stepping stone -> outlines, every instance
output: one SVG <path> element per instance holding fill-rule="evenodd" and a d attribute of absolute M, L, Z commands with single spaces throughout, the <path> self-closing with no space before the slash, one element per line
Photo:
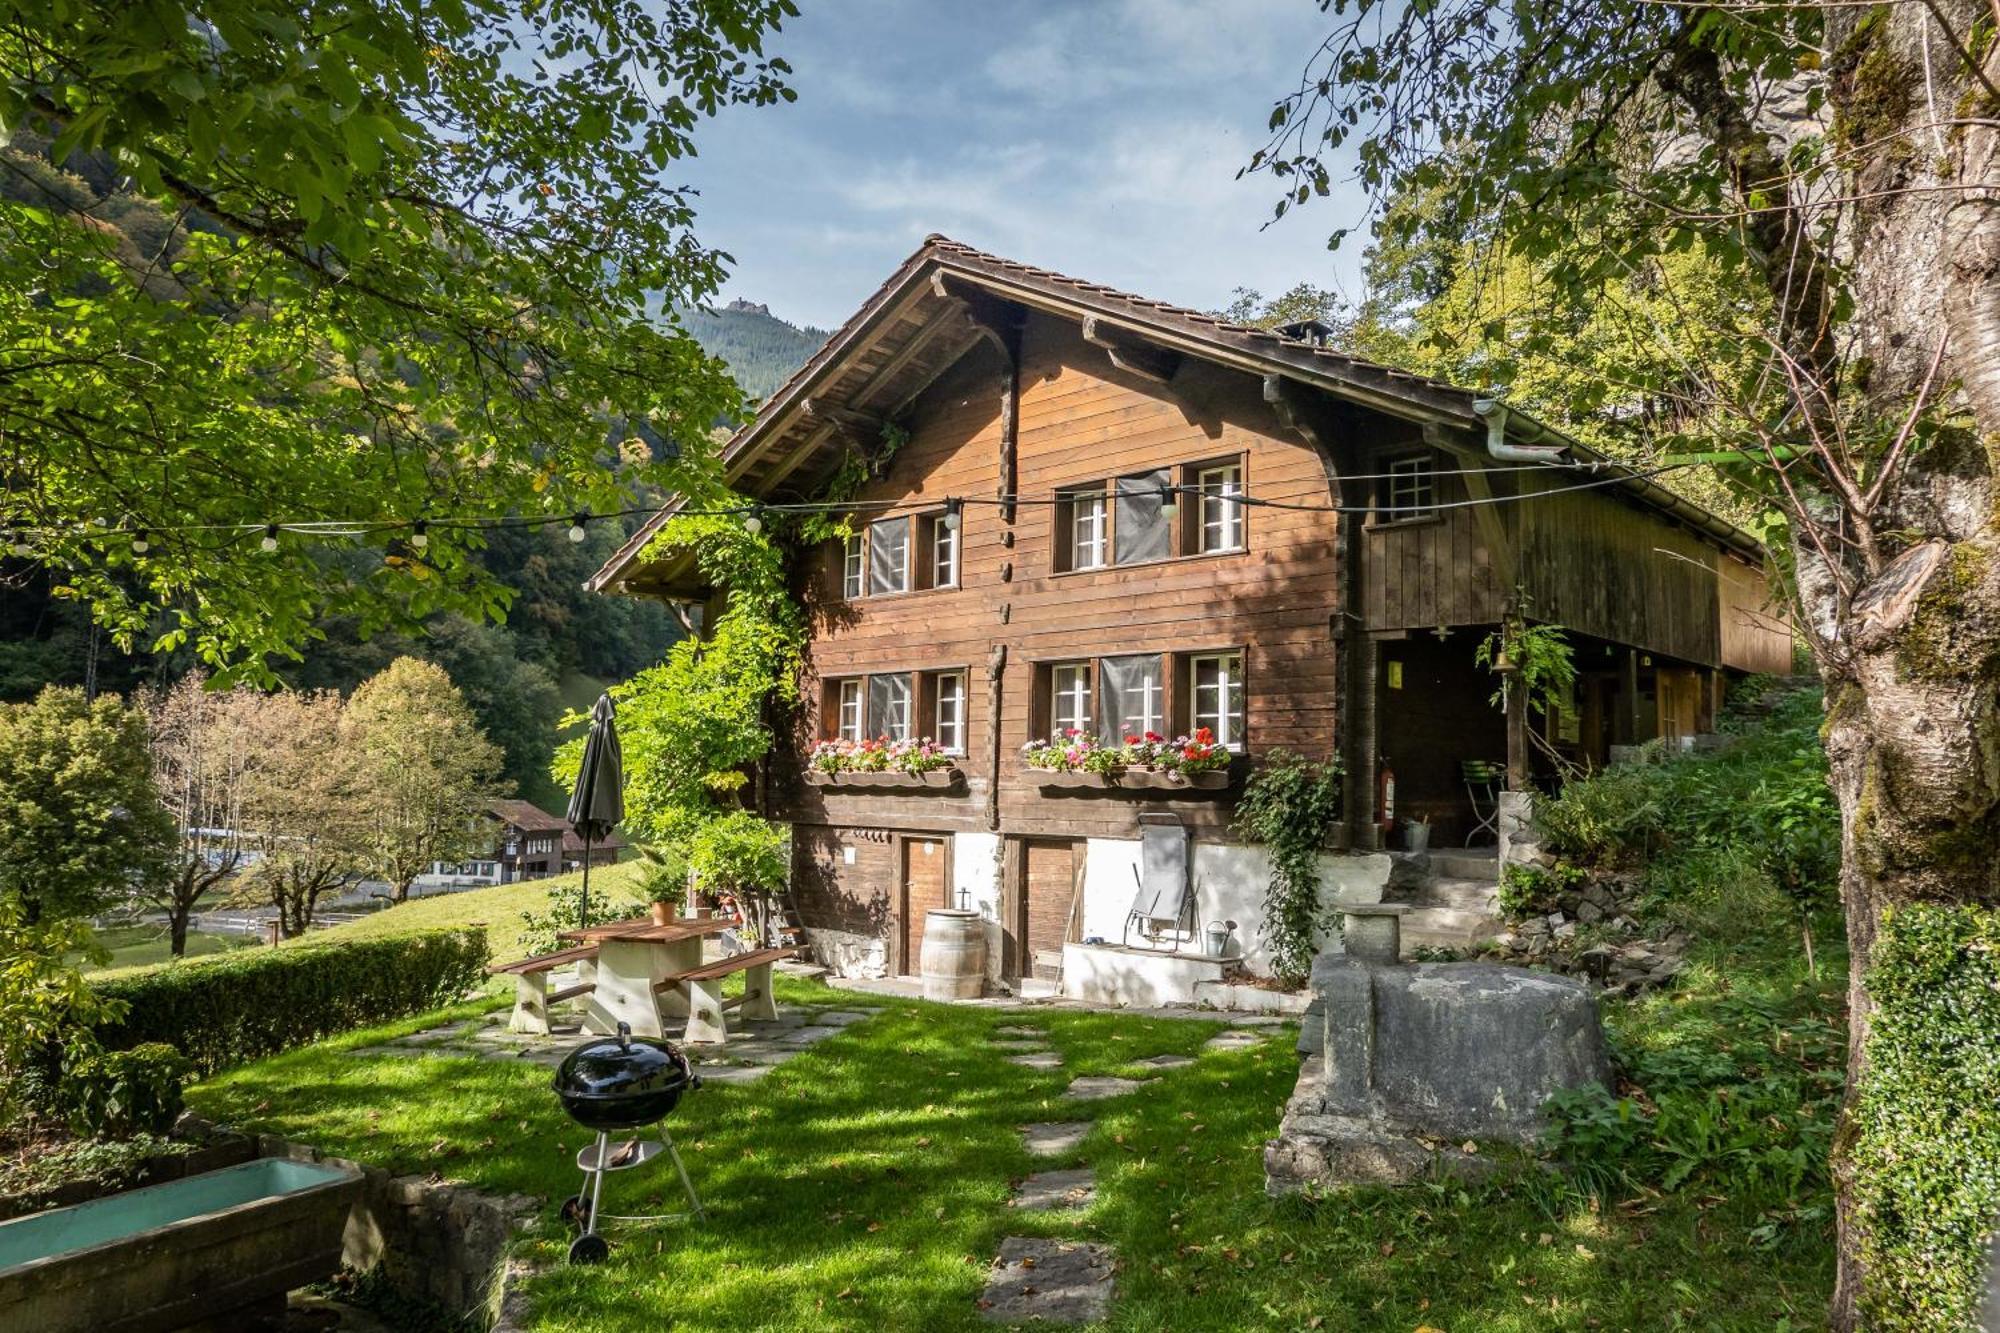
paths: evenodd
<path fill-rule="evenodd" d="M 1046 1038 L 1046 1033 L 1041 1029 L 1033 1026 L 1017 1025 L 999 1027 L 995 1029 L 996 1034 L 1003 1036 Z"/>
<path fill-rule="evenodd" d="M 1160 1070 L 1183 1068 L 1195 1063 L 1194 1058 L 1182 1055 L 1164 1054 L 1135 1061 L 1134 1063 Z"/>
<path fill-rule="evenodd" d="M 795 1046 L 805 1046 L 815 1044 L 842 1031 L 842 1027 L 829 1025 L 812 1025 L 798 1028 L 780 1035 L 775 1039 L 786 1045 Z"/>
<path fill-rule="evenodd" d="M 1026 1149 L 1031 1155 L 1045 1157 L 1061 1156 L 1082 1143 L 1094 1127 L 1094 1122 L 1087 1121 L 1072 1122 L 1047 1122 L 1024 1125 L 1020 1127 Z"/>
<path fill-rule="evenodd" d="M 863 1021 L 873 1016 L 870 1012 L 837 1010 L 819 1012 L 814 1015 L 814 1021 L 820 1024 L 831 1024 L 843 1027 L 855 1023 Z"/>
<path fill-rule="evenodd" d="M 1051 1051 L 1040 1051 L 1014 1055 L 1007 1057 L 1009 1063 L 1032 1069 L 1047 1070 L 1061 1068 L 1064 1061 L 1059 1054 Z"/>
<path fill-rule="evenodd" d="M 1085 1207 L 1095 1201 L 1094 1173 L 1088 1167 L 1037 1173 L 1024 1178 L 1017 1187 L 1009 1205 L 1027 1211 L 1043 1211 Z"/>
<path fill-rule="evenodd" d="M 1035 1238 L 1005 1238 L 979 1303 L 984 1320 L 1010 1324 L 1038 1320 L 1053 1324 L 1085 1324 L 1101 1320 L 1108 1312 L 1114 1285 L 1113 1250 L 1106 1245 Z"/>
<path fill-rule="evenodd" d="M 994 1048 L 1004 1050 L 1029 1051 L 1046 1049 L 1047 1045 L 1045 1039 L 1033 1038 L 1011 1038 L 1005 1039 L 989 1040 L 988 1044 Z"/>
<path fill-rule="evenodd" d="M 1085 1076 L 1073 1080 L 1062 1096 L 1072 1100 L 1097 1100 L 1120 1096 L 1135 1091 L 1155 1080 L 1137 1080 L 1105 1076 Z"/>
<path fill-rule="evenodd" d="M 1265 1038 L 1262 1034 L 1237 1030 L 1229 1030 L 1210 1039 L 1205 1044 L 1205 1049 L 1230 1051 L 1239 1050 L 1262 1044 Z"/>

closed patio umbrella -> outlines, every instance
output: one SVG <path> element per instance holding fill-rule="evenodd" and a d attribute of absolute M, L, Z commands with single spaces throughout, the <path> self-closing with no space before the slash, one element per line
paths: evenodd
<path fill-rule="evenodd" d="M 608 693 L 601 694 L 593 709 L 576 783 L 567 810 L 567 820 L 584 842 L 583 881 L 579 928 L 589 926 L 588 895 L 592 844 L 607 837 L 624 816 L 622 756 L 615 720 L 615 706 Z"/>

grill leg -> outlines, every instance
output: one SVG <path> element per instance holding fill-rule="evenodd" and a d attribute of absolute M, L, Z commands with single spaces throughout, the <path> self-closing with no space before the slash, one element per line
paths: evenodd
<path fill-rule="evenodd" d="M 595 1161 L 598 1169 L 587 1174 L 589 1194 L 584 1224 L 584 1234 L 594 1233 L 600 1208 L 602 1187 L 606 1172 L 604 1168 L 608 1159 L 608 1133 L 600 1131 L 597 1136 Z"/>
<path fill-rule="evenodd" d="M 691 1204 L 695 1217 L 699 1220 L 706 1221 L 705 1211 L 668 1131 L 662 1126 L 661 1131 L 661 1139 L 683 1185 Z"/>

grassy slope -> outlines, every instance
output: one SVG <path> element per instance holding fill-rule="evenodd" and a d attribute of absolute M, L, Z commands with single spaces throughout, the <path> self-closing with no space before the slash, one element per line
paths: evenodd
<path fill-rule="evenodd" d="M 492 958 L 498 962 L 522 956 L 520 916 L 525 911 L 543 909 L 553 888 L 577 883 L 581 874 L 573 874 L 415 899 L 311 936 L 315 942 L 328 942 L 432 928 L 479 924 L 487 928 Z M 591 870 L 592 903 L 620 903 L 632 896 L 631 888 L 640 867 L 636 861 Z"/>
<path fill-rule="evenodd" d="M 705 1228 L 619 1226 L 609 1267 L 585 1272 L 560 1265 L 566 1238 L 550 1221 L 526 1245 L 547 1271 L 533 1283 L 538 1329 L 574 1333 L 668 1326 L 692 1329 L 974 1329 L 984 1272 L 1002 1236 L 1044 1234 L 1110 1240 L 1124 1261 L 1110 1328 L 1451 1330 L 1766 1329 L 1815 1325 L 1829 1280 L 1823 1237 L 1783 1232 L 1766 1248 L 1748 1242 L 1755 1214 L 1695 1190 L 1606 1207 L 1545 1175 L 1468 1189 L 1448 1184 L 1356 1193 L 1318 1204 L 1263 1196 L 1260 1151 L 1297 1074 L 1288 1028 L 1259 1050 L 1207 1054 L 1138 1095 L 1081 1109 L 1056 1097 L 1073 1074 L 1137 1072 L 1126 1061 L 1166 1052 L 1196 1053 L 1217 1024 L 1108 1014 L 1038 1013 L 1068 1065 L 1054 1073 L 1016 1068 L 985 1040 L 1009 1015 L 904 1002 L 793 1060 L 754 1086 L 702 1089 L 672 1123 L 713 1216 Z M 316 1143 L 399 1171 L 437 1171 L 493 1191 L 525 1191 L 556 1201 L 576 1188 L 571 1156 L 584 1140 L 547 1093 L 547 1073 L 534 1065 L 345 1055 L 408 1024 L 327 1043 L 220 1076 L 190 1095 L 199 1113 Z M 1029 1120 L 1090 1117 L 1099 1128 L 1074 1156 L 1097 1167 L 1100 1201 L 1074 1219 L 1007 1209 L 1008 1182 L 1040 1167 L 1021 1150 L 1015 1126 Z M 674 1205 L 667 1174 L 617 1181 L 619 1211 Z M 788 980 L 785 1000 L 853 1005 L 856 997 Z"/>

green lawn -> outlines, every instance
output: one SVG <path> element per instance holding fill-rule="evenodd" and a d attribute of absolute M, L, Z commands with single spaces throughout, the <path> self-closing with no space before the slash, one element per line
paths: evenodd
<path fill-rule="evenodd" d="M 111 954 L 109 960 L 102 963 L 84 961 L 83 970 L 92 974 L 160 964 L 171 960 L 170 936 L 166 926 L 149 924 L 104 928 L 95 931 L 97 942 Z M 186 957 L 196 957 L 256 945 L 262 941 L 255 935 L 190 931 L 186 943 Z"/>
<path fill-rule="evenodd" d="M 1073 1235 L 1112 1242 L 1123 1260 L 1109 1328 L 1442 1330 L 1767 1329 L 1817 1326 L 1831 1275 L 1824 1227 L 1778 1228 L 1754 1244 L 1755 1211 L 1697 1189 L 1618 1202 L 1593 1200 L 1547 1172 L 1471 1188 L 1445 1183 L 1359 1192 L 1318 1202 L 1264 1197 L 1260 1154 L 1298 1072 L 1289 1027 L 1249 1051 L 1201 1053 L 1220 1023 L 1067 1012 L 1020 1014 L 895 1002 L 746 1087 L 707 1087 L 689 1098 L 671 1122 L 712 1216 L 706 1227 L 613 1225 L 614 1257 L 602 1270 L 572 1270 L 560 1263 L 567 1237 L 550 1218 L 523 1246 L 546 1269 L 531 1285 L 538 1330 L 718 1329 L 972 1329 L 987 1267 L 1004 1235 Z M 560 1114 L 542 1068 L 481 1060 L 355 1056 L 343 1052 L 422 1025 L 416 1021 L 332 1041 L 223 1075 L 190 1092 L 200 1114 L 296 1138 L 397 1171 L 434 1171 L 493 1191 L 525 1191 L 555 1202 L 577 1187 L 571 1158 L 586 1136 Z M 1097 1169 L 1099 1201 L 1083 1215 L 1019 1214 L 1006 1207 L 1009 1181 L 1040 1168 L 1084 1163 Z M 1086 1105 L 1057 1098 L 1074 1074 L 1143 1072 L 1128 1061 L 1171 1051 L 1200 1057 L 1133 1096 Z M 1011 1066 L 987 1040 L 995 1026 L 1026 1021 L 1045 1026 L 1068 1067 L 1044 1073 Z M 1019 1145 L 1018 1124 L 1091 1117 L 1098 1127 L 1069 1160 L 1032 1160 Z M 675 1206 L 670 1172 L 615 1180 L 616 1212 Z M 863 1007 L 854 995 L 786 978 L 783 1001 Z"/>
<path fill-rule="evenodd" d="M 553 889 L 578 882 L 579 873 L 414 899 L 310 936 L 315 943 L 399 933 L 415 930 L 476 924 L 486 926 L 493 961 L 504 961 L 523 956 L 520 916 L 525 911 L 543 909 Z M 619 903 L 634 896 L 633 887 L 643 863 L 631 861 L 591 870 L 592 904 Z M 594 906 L 592 920 L 598 920 Z"/>

